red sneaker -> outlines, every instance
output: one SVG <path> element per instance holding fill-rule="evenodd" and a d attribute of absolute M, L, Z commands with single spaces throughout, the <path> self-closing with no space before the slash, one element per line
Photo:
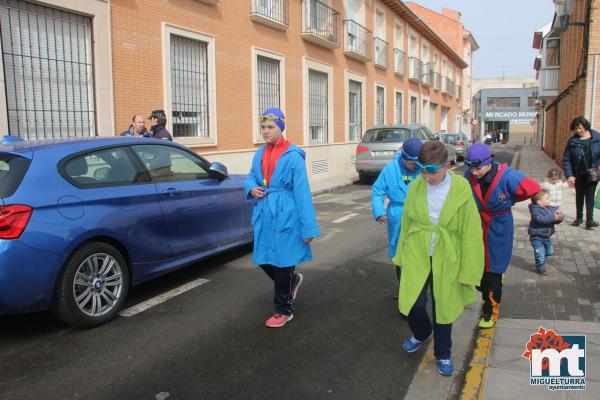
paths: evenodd
<path fill-rule="evenodd" d="M 265 322 L 265 326 L 271 328 L 276 328 L 284 326 L 286 323 L 293 319 L 293 314 L 289 315 L 289 316 L 278 314 L 277 313 L 273 315 Z"/>

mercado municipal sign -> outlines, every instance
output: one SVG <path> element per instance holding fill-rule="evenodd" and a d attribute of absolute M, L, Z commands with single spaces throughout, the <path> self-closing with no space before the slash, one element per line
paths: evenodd
<path fill-rule="evenodd" d="M 536 118 L 536 111 L 489 111 L 485 113 L 485 119 L 500 119 L 521 120 L 531 120 Z"/>

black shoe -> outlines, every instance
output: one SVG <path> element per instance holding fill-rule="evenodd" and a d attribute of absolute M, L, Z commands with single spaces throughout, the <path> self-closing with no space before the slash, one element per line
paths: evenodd
<path fill-rule="evenodd" d="M 578 218 L 576 219 L 575 219 L 571 225 L 572 226 L 576 226 L 574 227 L 581 225 L 583 223 L 582 219 Z"/>
<path fill-rule="evenodd" d="M 591 230 L 591 229 L 599 226 L 599 224 L 597 222 L 593 221 L 591 222 L 586 222 L 585 229 L 587 230 Z"/>

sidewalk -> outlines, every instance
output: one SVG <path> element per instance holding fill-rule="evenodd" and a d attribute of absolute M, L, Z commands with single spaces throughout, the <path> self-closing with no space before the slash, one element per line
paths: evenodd
<path fill-rule="evenodd" d="M 553 237 L 555 253 L 547 262 L 548 276 L 539 276 L 534 269 L 534 258 L 527 231 L 529 220 L 528 201 L 520 202 L 514 207 L 515 231 L 514 249 L 511 265 L 504 277 L 501 318 L 494 329 L 482 341 L 487 352 L 477 363 L 483 372 L 483 387 L 476 392 L 463 392 L 464 398 L 503 399 L 578 399 L 597 398 L 600 391 L 600 228 L 590 231 L 570 225 L 575 216 L 575 197 L 574 188 L 563 192 L 563 204 L 561 209 L 565 215 L 565 221 L 557 227 L 557 232 Z M 546 386 L 531 386 L 529 381 L 530 373 L 529 361 L 522 356 L 530 335 L 535 334 L 539 326 L 555 330 L 558 335 L 586 334 L 586 379 L 587 389 L 583 391 L 549 391 Z M 557 165 L 542 152 L 524 147 L 515 158 L 516 167 L 529 176 L 541 182 L 549 168 Z M 481 349 L 475 349 L 474 361 L 481 354 Z M 489 349 L 485 346 L 486 339 L 491 345 Z M 600 221 L 600 209 L 595 216 Z"/>

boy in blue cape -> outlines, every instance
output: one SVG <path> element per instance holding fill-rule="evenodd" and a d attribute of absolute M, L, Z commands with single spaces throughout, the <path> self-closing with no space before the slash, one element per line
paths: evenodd
<path fill-rule="evenodd" d="M 420 175 L 416 164 L 422 144 L 421 140 L 414 138 L 410 138 L 403 143 L 401 151 L 386 165 L 372 186 L 372 208 L 374 220 L 382 224 L 387 224 L 388 232 L 388 247 L 390 259 L 395 256 L 401 228 L 402 214 L 407 193 L 412 182 Z M 386 195 L 389 199 L 389 203 L 386 210 L 384 207 L 384 202 Z M 396 273 L 399 282 L 400 274 L 400 267 L 396 266 Z"/>
<path fill-rule="evenodd" d="M 315 214 L 305 164 L 305 152 L 287 141 L 282 135 L 285 128 L 285 116 L 279 108 L 266 109 L 260 118 L 262 135 L 266 144 L 260 147 L 255 154 L 246 184 L 245 191 L 248 197 L 258 199 L 253 211 L 252 222 L 254 229 L 254 245 L 253 262 L 259 265 L 274 282 L 274 295 L 275 313 L 265 323 L 266 327 L 275 328 L 283 326 L 293 318 L 294 305 L 298 290 L 303 280 L 303 274 L 293 272 L 296 266 L 303 262 L 312 260 L 312 253 L 309 245 L 313 238 L 318 237 L 320 233 Z"/>

